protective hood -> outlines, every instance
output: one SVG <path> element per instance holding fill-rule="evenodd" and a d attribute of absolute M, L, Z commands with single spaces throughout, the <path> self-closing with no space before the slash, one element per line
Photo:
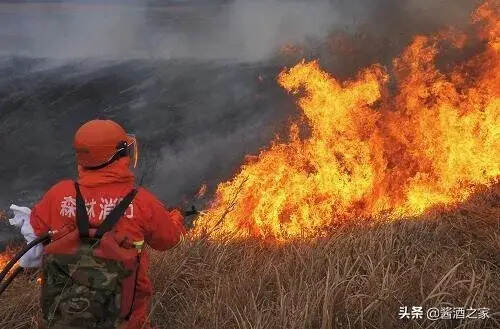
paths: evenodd
<path fill-rule="evenodd" d="M 133 186 L 135 182 L 135 178 L 134 174 L 130 168 L 130 163 L 131 159 L 128 157 L 124 157 L 117 160 L 105 167 L 97 170 L 92 170 L 86 169 L 82 166 L 78 165 L 78 172 L 79 176 L 78 183 L 83 186 L 90 187 L 94 187 L 108 184 L 119 183 L 128 183 Z"/>

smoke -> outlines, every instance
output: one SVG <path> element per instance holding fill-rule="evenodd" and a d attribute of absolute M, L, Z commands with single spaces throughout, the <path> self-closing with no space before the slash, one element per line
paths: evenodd
<path fill-rule="evenodd" d="M 474 2 L 463 0 L 454 1 L 410 0 L 405 1 L 385 0 L 370 1 L 366 0 L 344 1 L 314 0 L 310 1 L 256 0 L 213 1 L 209 3 L 202 1 L 129 1 L 123 2 L 105 0 L 92 2 L 74 1 L 65 1 L 53 3 L 36 2 L 0 3 L 0 55 L 19 55 L 38 58 L 75 59 L 94 57 L 120 59 L 169 59 L 190 58 L 200 60 L 215 60 L 226 59 L 245 62 L 265 60 L 275 55 L 284 44 L 303 44 L 309 40 L 322 40 L 333 31 L 345 28 L 352 33 L 361 30 L 398 40 L 448 24 L 467 21 L 466 17 Z"/>
<path fill-rule="evenodd" d="M 227 59 L 239 61 L 259 61 L 267 58 L 276 52 L 282 44 L 301 42 L 308 37 L 322 38 L 328 31 L 330 26 L 342 20 L 327 1 L 308 2 L 258 1 L 239 0 L 231 2 L 214 2 L 210 5 L 191 2 L 181 5 L 173 1 L 166 1 L 153 5 L 138 1 L 130 2 L 125 5 L 88 3 L 70 1 L 50 4 L 31 3 L 15 4 L 0 4 L 0 11 L 6 19 L 0 20 L 0 33 L 1 53 L 37 57 L 64 59 L 103 57 L 118 59 L 143 58 L 167 59 L 189 58 L 206 60 L 217 59 Z"/>
<path fill-rule="evenodd" d="M 210 65 L 189 63 L 179 64 L 155 72 L 155 76 L 135 92 L 141 96 L 130 109 L 130 116 L 135 118 L 131 124 L 137 128 L 142 127 L 142 131 L 137 132 L 145 149 L 140 160 L 149 160 L 142 170 L 152 171 L 145 183 L 166 200 L 176 203 L 189 199 L 199 188 L 202 182 L 214 186 L 222 179 L 227 179 L 238 168 L 246 154 L 253 154 L 272 139 L 275 134 L 282 131 L 294 108 L 293 101 L 279 87 L 274 80 L 280 68 L 262 65 L 229 65 L 222 63 L 214 63 Z M 139 114 L 147 108 L 150 114 L 146 117 Z M 151 169 L 151 158 L 155 160 Z"/>
<path fill-rule="evenodd" d="M 197 57 L 205 59 L 217 59 L 226 58 L 244 61 L 257 61 L 267 59 L 276 53 L 282 45 L 300 43 L 309 38 L 321 38 L 326 36 L 332 25 L 341 23 L 342 19 L 330 4 L 326 1 L 307 2 L 259 1 L 238 0 L 223 9 L 221 13 L 215 16 L 208 25 L 203 27 L 204 31 L 196 30 L 180 36 L 179 48 L 172 49 L 170 53 L 175 57 Z"/>
<path fill-rule="evenodd" d="M 67 59 L 78 59 L 92 57 L 130 58 L 140 55 L 141 48 L 145 49 L 141 43 L 141 35 L 146 35 L 147 28 L 143 9 L 132 4 L 127 6 L 107 5 L 93 3 L 87 4 L 74 3 L 70 1 L 58 3 L 39 3 L 30 1 L 19 4 L 0 4 L 0 11 L 5 19 L 0 20 L 0 40 L 2 46 L 1 55 L 14 55 L 38 58 Z"/>

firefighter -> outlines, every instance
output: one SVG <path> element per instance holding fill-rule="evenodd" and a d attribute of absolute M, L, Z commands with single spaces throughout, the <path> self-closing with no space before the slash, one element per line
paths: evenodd
<path fill-rule="evenodd" d="M 152 292 L 152 287 L 148 272 L 149 263 L 148 254 L 143 248 L 144 243 L 156 250 L 164 251 L 177 245 L 182 239 L 184 233 L 183 216 L 179 210 L 167 210 L 162 203 L 150 192 L 144 188 L 135 186 L 135 177 L 130 167 L 137 164 L 138 149 L 135 136 L 126 134 L 125 130 L 118 124 L 110 120 L 92 120 L 81 126 L 75 134 L 73 146 L 75 150 L 78 167 L 78 181 L 64 180 L 54 185 L 32 209 L 30 217 L 31 226 L 36 236 L 40 236 L 50 231 L 61 231 L 70 224 L 79 228 L 77 217 L 79 200 L 84 203 L 86 215 L 80 214 L 88 221 L 90 229 L 98 229 L 103 222 L 124 199 L 128 198 L 125 210 L 119 216 L 112 229 L 114 240 L 119 241 L 120 247 L 136 249 L 139 255 L 136 276 L 133 285 L 121 295 L 132 296 L 130 312 L 117 326 L 128 329 L 150 328 L 147 320 Z M 47 311 L 55 314 L 44 314 L 41 327 L 48 328 L 51 322 L 57 322 L 56 315 L 66 316 L 80 312 L 79 308 L 92 309 L 93 305 L 88 305 L 90 299 L 72 297 L 64 301 L 66 310 L 58 310 L 63 302 L 61 296 L 52 296 Z M 48 247 L 52 247 L 52 253 L 57 253 L 57 244 L 45 246 L 45 258 Z M 49 280 L 44 277 L 51 271 L 44 268 L 42 280 Z M 103 313 L 98 316 L 106 317 L 106 310 L 101 307 L 98 311 Z M 45 302 L 43 294 L 44 284 L 42 284 L 42 311 Z M 86 329 L 86 324 L 80 322 L 81 327 Z M 40 261 L 31 261 L 38 264 Z"/>

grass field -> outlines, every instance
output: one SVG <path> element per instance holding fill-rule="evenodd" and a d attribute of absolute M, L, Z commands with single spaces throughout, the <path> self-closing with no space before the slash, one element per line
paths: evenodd
<path fill-rule="evenodd" d="M 204 239 L 192 240 L 167 253 L 153 253 L 151 273 L 156 291 L 152 307 L 151 322 L 159 328 L 236 328 L 240 329 L 281 328 L 500 328 L 500 190 L 497 186 L 453 210 L 444 212 L 437 210 L 419 218 L 372 224 L 366 223 L 338 228 L 328 237 L 313 241 L 300 241 L 279 245 L 257 241 L 229 241 L 222 243 L 211 243 Z M 19 277 L 0 299 L 0 329 L 33 328 L 37 307 L 38 285 L 34 274 Z M 489 319 L 445 320 L 430 321 L 424 318 L 426 310 L 433 307 L 489 308 Z M 399 308 L 406 306 L 423 306 L 424 319 L 399 319 Z"/>

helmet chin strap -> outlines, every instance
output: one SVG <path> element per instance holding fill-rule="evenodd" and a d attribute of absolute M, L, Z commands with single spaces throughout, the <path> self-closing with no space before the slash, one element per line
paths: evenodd
<path fill-rule="evenodd" d="M 102 164 L 97 166 L 85 167 L 84 168 L 88 170 L 96 170 L 101 169 L 109 165 L 117 160 L 121 158 L 129 155 L 129 154 L 128 150 L 131 145 L 127 145 L 127 143 L 126 142 L 122 142 L 117 146 L 117 151 L 109 160 Z"/>
<path fill-rule="evenodd" d="M 121 155 L 115 154 L 111 159 L 104 163 L 100 165 L 92 167 L 84 167 L 85 169 L 90 170 L 96 170 L 101 169 L 109 165 L 114 162 L 120 158 L 124 156 L 125 155 Z"/>

